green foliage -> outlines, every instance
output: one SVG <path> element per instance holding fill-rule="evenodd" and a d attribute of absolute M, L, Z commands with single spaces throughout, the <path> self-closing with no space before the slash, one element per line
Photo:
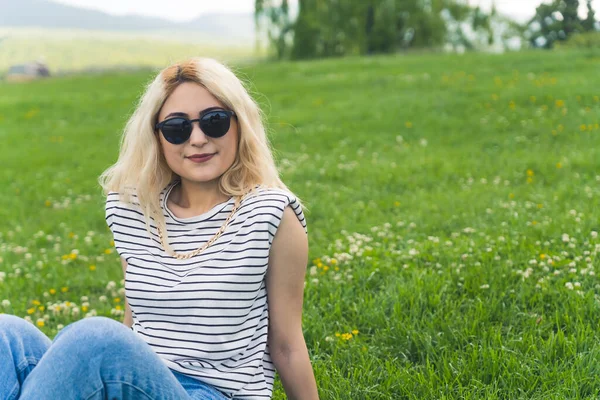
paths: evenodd
<path fill-rule="evenodd" d="M 460 23 L 468 20 L 475 31 L 486 31 L 491 40 L 490 16 L 478 8 L 472 8 L 466 3 L 460 0 L 433 0 L 425 2 L 420 0 L 370 0 L 366 1 L 312 0 L 299 0 L 298 5 L 298 16 L 291 25 L 286 1 L 278 8 L 274 1 L 256 0 L 256 15 L 258 20 L 268 14 L 270 23 L 266 28 L 272 44 L 277 50 L 277 56 L 282 59 L 288 52 L 287 45 L 292 59 L 299 59 L 382 53 L 389 53 L 408 48 L 438 48 L 444 45 L 449 39 L 448 25 L 451 20 Z M 468 39 L 460 33 L 451 32 L 469 47 L 472 47 Z M 287 40 L 283 37 L 289 34 L 294 40 Z"/>
<path fill-rule="evenodd" d="M 586 32 L 581 34 L 573 35 L 565 41 L 557 43 L 555 47 L 558 49 L 594 49 L 600 51 L 600 32 Z"/>
<path fill-rule="evenodd" d="M 600 194 L 598 164 L 600 157 L 600 78 L 597 73 L 598 55 L 588 51 L 567 52 L 521 52 L 501 56 L 488 54 L 349 57 L 319 61 L 249 65 L 239 68 L 261 95 L 255 96 L 267 113 L 269 135 L 284 182 L 306 203 L 310 248 L 303 318 L 304 331 L 322 400 L 473 399 L 592 399 L 600 396 L 600 262 Z M 29 318 L 52 338 L 59 328 L 92 312 L 121 320 L 123 274 L 104 219 L 104 203 L 95 178 L 118 157 L 119 135 L 150 73 L 67 77 L 28 84 L 0 84 L 0 160 L 0 273 L 0 311 Z M 274 400 L 286 398 L 278 380 Z"/>
<path fill-rule="evenodd" d="M 556 43 L 566 40 L 573 35 L 585 32 L 596 30 L 595 10 L 593 9 L 591 0 L 587 0 L 587 7 L 588 11 L 586 19 L 580 19 L 578 14 L 579 0 L 554 0 L 550 3 L 544 3 L 536 8 L 536 14 L 529 23 L 530 31 L 530 38 L 532 45 L 537 47 L 552 48 Z"/>

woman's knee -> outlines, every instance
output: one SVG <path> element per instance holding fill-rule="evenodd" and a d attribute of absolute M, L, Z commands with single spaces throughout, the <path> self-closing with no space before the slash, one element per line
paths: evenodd
<path fill-rule="evenodd" d="M 61 330 L 55 338 L 55 342 L 66 340 L 74 340 L 79 343 L 86 343 L 94 347 L 113 346 L 131 339 L 132 333 L 126 326 L 119 322 L 109 318 L 96 316 L 82 319 L 71 324 Z"/>
<path fill-rule="evenodd" d="M 46 349 L 50 346 L 51 342 L 49 338 L 31 323 L 17 316 L 5 314 L 0 314 L 0 345 L 3 345 L 0 351 L 6 351 L 6 346 L 17 353 L 24 352 L 28 354 L 36 354 L 40 357 Z"/>
<path fill-rule="evenodd" d="M 22 336 L 30 332 L 37 332 L 37 328 L 35 328 L 33 324 L 21 318 L 14 315 L 6 314 L 0 314 L 0 333 L 11 335 L 15 335 Z"/>

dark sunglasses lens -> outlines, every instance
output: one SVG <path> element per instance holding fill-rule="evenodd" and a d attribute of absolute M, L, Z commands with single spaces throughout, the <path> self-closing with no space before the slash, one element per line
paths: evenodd
<path fill-rule="evenodd" d="M 173 144 L 181 144 L 188 140 L 191 134 L 192 128 L 190 121 L 184 118 L 173 118 L 164 122 L 161 129 L 162 133 L 166 140 Z"/>
<path fill-rule="evenodd" d="M 228 131 L 230 127 L 230 113 L 222 111 L 212 111 L 207 113 L 202 116 L 200 122 L 200 126 L 202 130 L 207 136 L 215 138 L 221 137 L 225 135 Z"/>

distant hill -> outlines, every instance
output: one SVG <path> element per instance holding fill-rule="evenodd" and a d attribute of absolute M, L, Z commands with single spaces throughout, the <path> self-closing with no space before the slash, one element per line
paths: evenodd
<path fill-rule="evenodd" d="M 167 31 L 188 32 L 205 37 L 220 39 L 227 42 L 238 41 L 250 42 L 254 40 L 255 34 L 253 14 L 208 14 L 202 15 L 192 21 L 184 23 L 176 23 L 165 19 L 135 15 L 116 16 L 100 11 L 91 10 L 52 2 L 45 0 L 0 0 L 0 27 L 68 28 L 107 31 L 133 32 L 140 31 Z"/>

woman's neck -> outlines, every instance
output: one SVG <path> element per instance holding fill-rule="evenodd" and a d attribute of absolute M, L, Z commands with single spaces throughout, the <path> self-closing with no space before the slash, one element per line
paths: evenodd
<path fill-rule="evenodd" d="M 182 179 L 181 182 L 174 187 L 169 196 L 169 202 L 182 212 L 189 216 L 200 215 L 210 210 L 217 204 L 227 201 L 229 197 L 222 193 L 219 189 L 218 180 L 207 182 L 193 182 Z"/>

